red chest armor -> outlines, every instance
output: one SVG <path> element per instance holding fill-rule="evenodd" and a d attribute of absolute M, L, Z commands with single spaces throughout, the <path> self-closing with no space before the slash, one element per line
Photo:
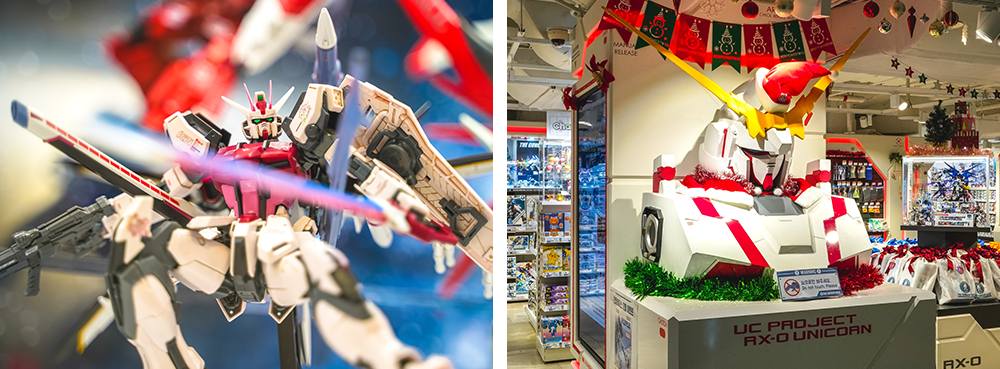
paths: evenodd
<path fill-rule="evenodd" d="M 283 205 L 287 208 L 291 207 L 294 199 L 285 197 L 280 193 L 272 193 L 260 188 L 258 182 L 251 180 L 245 180 L 235 181 L 233 177 L 223 173 L 213 173 L 212 178 L 217 188 L 222 192 L 226 202 L 229 207 L 236 210 L 236 215 L 243 215 L 249 213 L 253 213 L 262 218 L 273 213 L 278 205 Z M 299 176 L 305 175 L 298 161 L 297 149 L 291 142 L 270 141 L 265 149 L 264 143 L 253 143 L 230 146 L 219 150 L 217 157 L 221 159 L 248 160 L 273 169 L 290 173 Z"/>

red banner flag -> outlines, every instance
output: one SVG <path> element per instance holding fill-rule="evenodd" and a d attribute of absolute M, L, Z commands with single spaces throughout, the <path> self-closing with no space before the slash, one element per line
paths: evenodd
<path fill-rule="evenodd" d="M 748 24 L 743 26 L 744 35 L 743 39 L 745 52 L 742 56 L 742 63 L 749 71 L 758 67 L 769 68 L 774 65 L 777 61 L 773 53 L 773 46 L 772 31 L 769 24 L 760 24 L 754 25 Z"/>
<path fill-rule="evenodd" d="M 635 25 L 642 7 L 644 0 L 609 0 L 606 7 L 631 25 Z M 619 34 L 625 43 L 628 44 L 632 35 L 627 29 L 616 20 L 605 13 L 602 18 L 597 28 L 598 32 L 607 29 L 617 29 Z"/>
<path fill-rule="evenodd" d="M 679 14 L 675 27 L 671 42 L 671 49 L 678 58 L 682 59 L 686 59 L 696 63 L 704 69 L 705 65 L 710 59 L 710 54 L 707 49 L 711 21 L 683 14 Z"/>
<path fill-rule="evenodd" d="M 827 58 L 837 54 L 835 46 L 826 21 L 824 18 L 816 18 L 809 21 L 801 21 L 801 29 L 805 40 L 810 52 L 811 61 L 815 62 L 819 57 L 821 52 L 825 51 L 829 54 Z"/>

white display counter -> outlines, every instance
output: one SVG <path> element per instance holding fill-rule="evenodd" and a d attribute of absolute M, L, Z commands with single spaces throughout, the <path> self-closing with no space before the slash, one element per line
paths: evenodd
<path fill-rule="evenodd" d="M 723 302 L 690 300 L 665 297 L 648 297 L 638 302 L 625 287 L 621 279 L 612 284 L 609 296 L 609 325 L 614 345 L 608 351 L 608 367 L 621 369 L 696 368 L 930 368 L 935 360 L 935 321 L 937 304 L 933 293 L 895 284 L 887 284 L 846 297 L 797 302 Z"/>

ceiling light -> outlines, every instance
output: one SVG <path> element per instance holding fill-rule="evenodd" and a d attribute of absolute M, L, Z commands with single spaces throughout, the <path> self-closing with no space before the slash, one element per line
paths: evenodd
<path fill-rule="evenodd" d="M 899 105 L 898 110 L 902 111 L 905 110 L 906 110 L 909 105 L 907 101 L 904 101 Z"/>
<path fill-rule="evenodd" d="M 984 8 L 984 10 L 980 11 L 978 17 L 978 25 L 976 31 L 977 38 L 984 40 L 991 43 L 995 42 L 1000 36 L 1000 12 L 997 12 L 995 8 Z"/>

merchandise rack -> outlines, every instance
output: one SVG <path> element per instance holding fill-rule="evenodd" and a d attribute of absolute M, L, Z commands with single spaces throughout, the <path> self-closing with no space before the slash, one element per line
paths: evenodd
<path fill-rule="evenodd" d="M 886 219 L 887 205 L 885 198 L 887 182 L 882 172 L 871 158 L 864 151 L 848 152 L 842 152 L 838 150 L 827 150 L 827 158 L 831 163 L 831 178 L 830 182 L 832 194 L 855 199 L 870 236 L 878 236 L 887 237 L 889 228 L 881 229 L 872 229 L 869 219 Z M 887 228 L 888 222 L 881 222 Z"/>
<path fill-rule="evenodd" d="M 570 341 L 566 340 L 558 343 L 543 343 L 542 338 L 543 325 L 541 320 L 545 317 L 569 316 L 569 302 L 572 292 L 568 287 L 569 283 L 570 270 L 543 272 L 542 263 L 537 261 L 533 266 L 536 279 L 535 289 L 530 297 L 526 310 L 536 330 L 536 348 L 544 362 L 572 360 L 573 356 L 570 350 Z M 562 246 L 569 248 L 572 241 L 572 235 L 568 233 L 556 236 L 547 235 L 543 227 L 539 227 L 537 239 L 538 243 L 536 259 L 540 259 L 544 256 L 541 253 L 543 246 Z M 565 283 L 567 287 L 567 303 L 555 305 L 546 305 L 545 292 L 542 287 L 544 283 L 553 284 Z M 555 212 L 570 213 L 572 204 L 568 201 L 542 201 L 541 206 L 541 213 L 551 213 Z M 571 222 L 576 220 L 570 219 Z"/>

